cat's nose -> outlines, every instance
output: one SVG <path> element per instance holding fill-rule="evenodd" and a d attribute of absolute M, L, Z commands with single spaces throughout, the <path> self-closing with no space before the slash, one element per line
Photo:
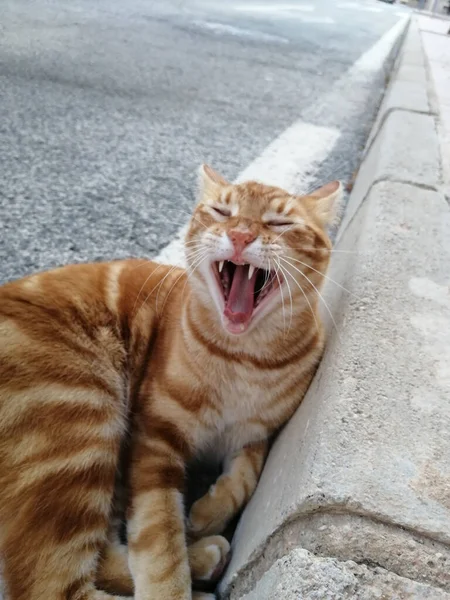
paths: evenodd
<path fill-rule="evenodd" d="M 228 235 L 233 244 L 235 249 L 238 254 L 242 252 L 246 246 L 252 242 L 256 239 L 256 235 L 249 230 L 234 229 L 229 231 Z"/>

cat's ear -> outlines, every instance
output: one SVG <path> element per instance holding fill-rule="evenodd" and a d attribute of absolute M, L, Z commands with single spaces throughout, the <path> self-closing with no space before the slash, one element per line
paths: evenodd
<path fill-rule="evenodd" d="M 333 181 L 319 188 L 306 196 L 307 203 L 310 210 L 321 224 L 323 226 L 334 225 L 340 213 L 343 195 L 343 187 L 341 181 Z"/>
<path fill-rule="evenodd" d="M 200 201 L 206 198 L 214 199 L 220 195 L 221 188 L 230 184 L 226 180 L 208 165 L 202 164 L 199 170 L 199 179 L 198 183 L 199 187 L 199 199 Z"/>

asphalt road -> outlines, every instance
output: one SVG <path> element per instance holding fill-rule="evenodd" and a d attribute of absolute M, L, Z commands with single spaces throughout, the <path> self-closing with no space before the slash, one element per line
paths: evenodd
<path fill-rule="evenodd" d="M 397 22 L 406 9 L 371 0 L 344 2 L 329 0 L 279 2 L 198 0 L 173 1 L 167 0 L 0 0 L 0 283 L 34 271 L 69 262 L 136 256 L 152 256 L 163 248 L 186 219 L 194 201 L 195 170 L 202 161 L 210 162 L 227 177 L 233 179 L 278 135 L 304 114 L 314 124 L 346 129 L 342 141 L 319 175 L 349 177 L 373 118 L 373 109 L 355 114 L 349 109 L 320 109 L 321 101 L 358 58 Z M 343 89 L 341 95 L 351 97 L 355 90 Z"/>

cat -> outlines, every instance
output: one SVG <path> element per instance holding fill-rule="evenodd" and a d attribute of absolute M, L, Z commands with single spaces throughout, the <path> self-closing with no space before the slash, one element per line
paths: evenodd
<path fill-rule="evenodd" d="M 105 263 L 70 265 L 0 286 L 0 553 L 7 600 L 111 600 L 134 594 L 135 600 L 206 600 L 215 596 L 192 591 L 192 581 L 217 579 L 224 567 L 231 548 L 221 533 L 252 496 L 265 461 L 269 439 L 290 418 L 305 394 L 323 351 L 324 335 L 318 309 L 318 295 L 332 250 L 326 229 L 336 216 L 343 186 L 335 181 L 306 196 L 294 196 L 280 189 L 255 182 L 230 184 L 209 166 L 201 166 L 200 190 L 185 242 L 187 270 L 135 259 Z M 191 457 L 215 455 L 223 464 L 223 473 L 205 495 L 195 502 L 185 519 L 183 500 L 185 468 Z M 125 475 L 128 546 L 122 544 L 117 526 L 120 503 L 117 484 L 120 472 Z"/>

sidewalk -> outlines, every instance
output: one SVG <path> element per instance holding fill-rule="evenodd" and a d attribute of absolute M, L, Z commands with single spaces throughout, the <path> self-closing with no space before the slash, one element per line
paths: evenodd
<path fill-rule="evenodd" d="M 439 116 L 438 129 L 442 159 L 444 192 L 450 200 L 450 37 L 448 33 L 450 29 L 450 21 L 443 21 L 426 17 L 419 17 L 418 21 L 422 37 L 422 41 L 430 72 L 435 94 L 436 106 Z"/>
<path fill-rule="evenodd" d="M 335 323 L 323 312 L 330 336 L 323 361 L 304 401 L 273 447 L 257 490 L 239 524 L 234 541 L 232 561 L 220 587 L 222 600 L 450 600 L 450 205 L 450 37 L 446 35 L 447 22 L 422 16 L 413 18 L 367 146 L 339 233 L 324 295 Z"/>

